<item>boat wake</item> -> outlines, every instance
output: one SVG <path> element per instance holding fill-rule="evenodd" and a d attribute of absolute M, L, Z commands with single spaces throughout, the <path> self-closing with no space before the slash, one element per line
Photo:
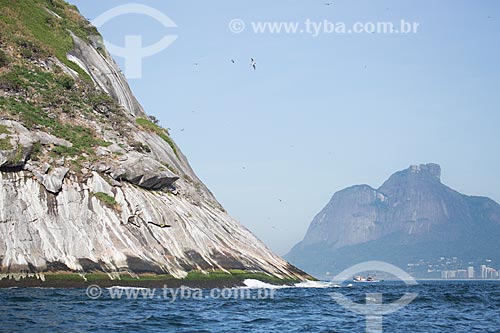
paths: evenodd
<path fill-rule="evenodd" d="M 243 283 L 246 285 L 241 288 L 258 289 L 273 289 L 296 288 L 340 288 L 341 286 L 332 282 L 322 281 L 311 281 L 307 280 L 303 282 L 297 283 L 293 285 L 275 285 L 264 282 L 254 279 L 245 279 Z"/>
<path fill-rule="evenodd" d="M 307 280 L 307 281 L 295 284 L 295 287 L 300 288 L 340 288 L 341 286 L 332 282 L 324 281 L 311 281 Z"/>

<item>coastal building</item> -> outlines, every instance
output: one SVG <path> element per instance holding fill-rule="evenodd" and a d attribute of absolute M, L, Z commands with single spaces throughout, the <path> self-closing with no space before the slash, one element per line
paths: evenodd
<path fill-rule="evenodd" d="M 500 271 L 495 270 L 495 269 L 490 267 L 486 265 L 481 265 L 481 278 L 484 279 L 498 279 L 500 276 Z"/>
<path fill-rule="evenodd" d="M 481 277 L 482 279 L 486 279 L 487 277 L 486 278 L 487 274 L 487 266 L 485 265 L 481 265 Z"/>
<path fill-rule="evenodd" d="M 474 268 L 473 266 L 469 266 L 467 270 L 467 278 L 469 279 L 473 279 L 475 277 L 475 273 Z"/>
<path fill-rule="evenodd" d="M 490 267 L 487 267 L 486 270 L 486 279 L 498 279 L 499 275 L 499 272 L 498 272 L 494 269 Z"/>
<path fill-rule="evenodd" d="M 445 271 L 441 271 L 441 278 L 444 279 L 456 279 L 457 277 L 457 271 L 455 270 L 443 270 Z"/>
<path fill-rule="evenodd" d="M 459 279 L 467 279 L 468 277 L 468 271 L 466 270 L 457 270 L 456 273 L 456 278 Z"/>

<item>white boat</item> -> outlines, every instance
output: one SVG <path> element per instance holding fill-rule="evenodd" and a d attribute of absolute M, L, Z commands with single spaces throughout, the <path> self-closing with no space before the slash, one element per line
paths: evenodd
<path fill-rule="evenodd" d="M 372 276 L 365 277 L 360 275 L 353 277 L 353 282 L 362 283 L 374 283 L 379 282 L 381 281 L 377 280 Z"/>

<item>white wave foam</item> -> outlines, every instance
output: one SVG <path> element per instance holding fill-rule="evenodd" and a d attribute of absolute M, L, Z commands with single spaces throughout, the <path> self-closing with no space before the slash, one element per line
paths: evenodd
<path fill-rule="evenodd" d="M 246 279 L 242 282 L 245 284 L 246 288 L 253 289 L 278 289 L 290 287 L 290 286 L 279 285 L 275 285 L 263 282 L 259 280 L 253 279 Z"/>
<path fill-rule="evenodd" d="M 338 285 L 332 282 L 322 281 L 312 281 L 306 280 L 306 281 L 299 283 L 295 284 L 295 287 L 302 288 L 340 288 L 340 285 Z"/>
<path fill-rule="evenodd" d="M 113 286 L 105 289 L 122 289 L 127 290 L 125 289 L 138 290 L 145 290 L 149 288 L 138 287 L 134 287 L 120 286 Z"/>
<path fill-rule="evenodd" d="M 241 288 L 254 289 L 272 289 L 295 288 L 340 288 L 341 286 L 332 282 L 322 281 L 311 281 L 307 280 L 303 282 L 297 283 L 293 285 L 275 285 L 263 282 L 259 280 L 253 279 L 245 279 L 244 281 L 245 287 Z"/>

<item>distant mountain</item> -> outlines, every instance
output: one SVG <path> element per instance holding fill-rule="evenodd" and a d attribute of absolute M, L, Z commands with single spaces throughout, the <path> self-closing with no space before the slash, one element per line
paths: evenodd
<path fill-rule="evenodd" d="M 412 165 L 408 169 L 394 173 L 378 190 L 366 185 L 358 185 L 336 192 L 326 206 L 313 220 L 303 240 L 295 246 L 285 258 L 299 267 L 319 276 L 324 276 L 326 272 L 335 273 L 353 264 L 368 260 L 381 260 L 391 262 L 404 268 L 406 264 L 420 259 L 430 260 L 443 256 L 452 256 L 471 261 L 488 258 L 500 263 L 499 241 L 500 237 L 500 206 L 489 198 L 464 195 L 442 184 L 440 179 L 441 169 L 437 164 Z"/>

